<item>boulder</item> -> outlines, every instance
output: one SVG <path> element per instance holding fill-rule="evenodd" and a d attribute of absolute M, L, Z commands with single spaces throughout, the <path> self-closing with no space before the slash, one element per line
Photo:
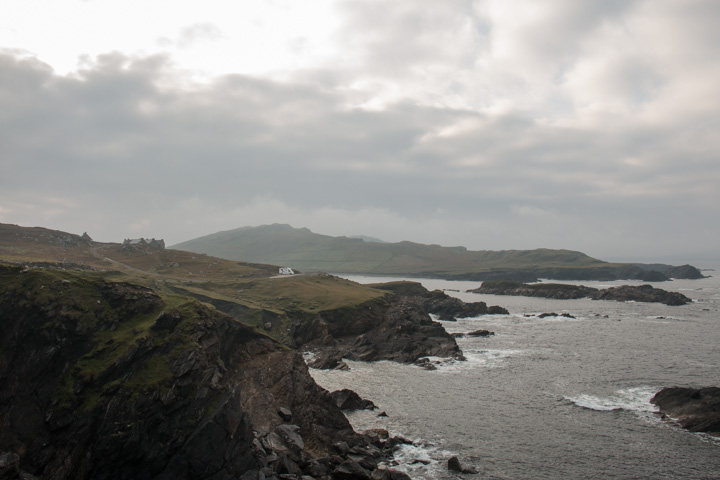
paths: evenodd
<path fill-rule="evenodd" d="M 479 472 L 473 467 L 463 466 L 459 460 L 457 456 L 452 456 L 448 461 L 448 470 L 460 473 L 469 474 L 476 474 Z"/>
<path fill-rule="evenodd" d="M 344 411 L 363 410 L 363 409 L 372 410 L 376 408 L 373 402 L 369 400 L 363 399 L 355 392 L 349 389 L 343 389 L 331 393 L 331 396 L 339 408 Z"/>
<path fill-rule="evenodd" d="M 362 467 L 358 462 L 349 459 L 341 463 L 333 472 L 331 477 L 335 480 L 371 480 L 371 472 Z"/>

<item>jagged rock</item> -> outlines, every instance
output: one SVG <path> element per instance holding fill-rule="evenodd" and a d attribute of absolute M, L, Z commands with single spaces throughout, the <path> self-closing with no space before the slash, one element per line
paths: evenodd
<path fill-rule="evenodd" d="M 419 358 L 414 364 L 426 370 L 437 370 L 437 366 L 433 363 L 431 361 L 429 358 Z M 453 336 L 452 334 L 453 338 L 457 338 L 454 334 Z"/>
<path fill-rule="evenodd" d="M 389 434 L 388 430 L 381 428 L 377 428 L 373 429 L 367 430 L 362 433 L 375 445 L 379 445 L 385 441 L 389 438 Z"/>
<path fill-rule="evenodd" d="M 363 399 L 355 392 L 349 389 L 343 389 L 331 393 L 331 396 L 340 409 L 346 411 L 367 409 L 372 410 L 376 408 L 373 402 L 369 400 Z"/>
<path fill-rule="evenodd" d="M 281 454 L 278 459 L 274 466 L 273 471 L 279 474 L 288 474 L 296 476 L 300 476 L 303 475 L 303 471 L 297 464 L 297 463 L 290 458 L 286 454 Z"/>
<path fill-rule="evenodd" d="M 714 387 L 696 388 L 670 387 L 661 390 L 651 399 L 651 403 L 657 405 L 663 416 L 669 417 L 678 422 L 683 428 L 695 432 L 706 432 L 720 435 L 720 387 Z"/>
<path fill-rule="evenodd" d="M 452 456 L 448 461 L 448 470 L 458 472 L 462 472 L 462 468 L 459 460 L 457 456 Z"/>
<path fill-rule="evenodd" d="M 370 480 L 371 476 L 371 472 L 362 467 L 358 462 L 348 459 L 339 465 L 332 473 L 332 478 L 336 480 Z"/>
<path fill-rule="evenodd" d="M 466 467 L 462 465 L 457 456 L 452 456 L 448 461 L 448 470 L 460 473 L 469 474 L 476 474 L 479 472 L 473 467 Z"/>
<path fill-rule="evenodd" d="M 282 407 L 278 408 L 278 413 L 283 420 L 286 421 L 290 421 L 292 418 L 292 413 L 289 409 Z"/>

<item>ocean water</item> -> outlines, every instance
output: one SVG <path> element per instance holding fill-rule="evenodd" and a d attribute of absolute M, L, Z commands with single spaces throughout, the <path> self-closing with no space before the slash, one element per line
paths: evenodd
<path fill-rule="evenodd" d="M 465 333 L 482 328 L 495 332 L 495 336 L 457 339 L 468 361 L 439 361 L 435 371 L 389 362 L 349 362 L 350 371 L 310 370 L 318 383 L 331 391 L 348 387 L 374 402 L 380 410 L 355 412 L 348 415 L 356 430 L 381 427 L 414 441 L 396 453 L 398 467 L 417 479 L 491 478 L 496 479 L 581 479 L 590 478 L 635 479 L 720 478 L 720 441 L 706 435 L 687 432 L 660 418 L 649 399 L 664 386 L 720 386 L 720 277 L 697 280 L 676 280 L 652 285 L 668 290 L 679 291 L 694 300 L 692 304 L 678 307 L 643 303 L 585 300 L 557 300 L 464 293 L 480 283 L 419 279 L 429 290 L 438 288 L 465 301 L 482 301 L 509 309 L 510 315 L 473 317 L 453 322 L 441 322 L 450 333 Z M 447 459 L 453 455 L 481 472 L 476 477 L 447 472 Z M 616 282 L 565 282 L 601 287 L 642 282 L 624 281 Z M 569 313 L 577 318 L 556 317 L 537 318 L 538 313 Z M 345 276 L 360 283 L 378 282 L 378 277 Z M 378 417 L 378 411 L 385 411 L 388 417 Z"/>

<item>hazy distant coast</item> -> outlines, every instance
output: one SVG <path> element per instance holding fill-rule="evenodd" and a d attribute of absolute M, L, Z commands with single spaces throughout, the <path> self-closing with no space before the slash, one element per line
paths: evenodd
<path fill-rule="evenodd" d="M 244 227 L 212 234 L 177 244 L 171 247 L 233 260 L 286 265 L 307 272 L 317 271 L 379 275 L 400 275 L 475 281 L 496 280 L 508 280 L 532 282 L 542 278 L 560 280 L 594 280 L 605 281 L 627 279 L 651 282 L 664 281 L 674 278 L 693 279 L 704 277 L 698 269 L 689 265 L 679 267 L 661 264 L 615 263 L 601 261 L 578 251 L 551 249 L 490 251 L 470 251 L 463 247 L 447 247 L 409 242 L 385 243 L 358 238 L 338 237 L 316 234 L 305 228 L 294 228 L 290 225 L 274 224 L 255 227 Z"/>

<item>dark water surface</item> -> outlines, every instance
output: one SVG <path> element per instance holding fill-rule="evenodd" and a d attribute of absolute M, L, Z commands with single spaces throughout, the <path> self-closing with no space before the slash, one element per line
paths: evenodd
<path fill-rule="evenodd" d="M 349 362 L 350 372 L 311 370 L 315 380 L 330 391 L 348 387 L 374 402 L 390 416 L 378 419 L 377 412 L 358 412 L 348 416 L 357 430 L 380 427 L 417 441 L 415 446 L 403 448 L 396 457 L 413 478 L 445 479 L 458 478 L 446 470 L 446 459 L 457 454 L 463 463 L 475 466 L 482 473 L 474 478 L 524 479 L 637 478 L 720 478 L 720 441 L 704 435 L 690 433 L 661 420 L 648 400 L 663 386 L 720 386 L 720 277 L 697 280 L 680 280 L 652 284 L 657 287 L 680 292 L 695 300 L 692 304 L 676 307 L 654 304 L 584 300 L 557 300 L 462 293 L 480 283 L 418 279 L 429 289 L 454 289 L 446 292 L 467 301 L 482 301 L 507 307 L 511 315 L 489 316 L 442 323 L 449 332 L 467 332 L 483 328 L 496 332 L 494 337 L 457 339 L 469 361 L 444 363 L 434 371 L 388 362 Z M 599 287 L 641 282 L 564 282 Z M 534 316 L 544 312 L 571 313 L 576 319 Z M 377 277 L 345 277 L 362 283 L 377 282 Z M 410 464 L 416 459 L 431 463 L 427 466 Z"/>

